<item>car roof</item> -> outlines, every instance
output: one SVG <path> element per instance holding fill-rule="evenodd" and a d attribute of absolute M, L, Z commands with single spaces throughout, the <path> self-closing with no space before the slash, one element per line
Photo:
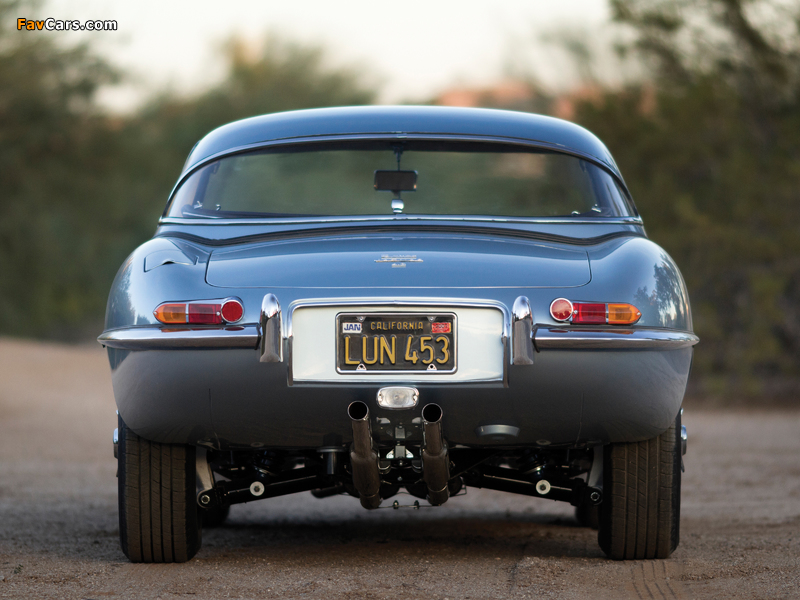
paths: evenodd
<path fill-rule="evenodd" d="M 590 157 L 601 163 L 622 179 L 615 162 L 603 143 L 589 131 L 571 122 L 536 114 L 493 109 L 429 106 L 356 106 L 302 110 L 261 115 L 233 122 L 213 130 L 199 141 L 192 150 L 184 166 L 183 174 L 210 158 L 272 142 L 310 137 L 372 135 L 445 135 L 496 138 L 527 142 Z"/>

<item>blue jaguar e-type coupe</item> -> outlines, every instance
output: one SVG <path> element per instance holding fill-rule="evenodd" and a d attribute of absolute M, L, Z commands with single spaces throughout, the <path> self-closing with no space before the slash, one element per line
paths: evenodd
<path fill-rule="evenodd" d="M 468 485 L 572 503 L 581 522 L 597 527 L 601 550 L 614 559 L 665 558 L 678 545 L 681 472 L 687 437 L 681 423 L 681 406 L 696 342 L 685 284 L 674 261 L 647 236 L 622 176 L 604 144 L 580 126 L 544 116 L 495 110 L 403 106 L 318 109 L 266 115 L 227 124 L 206 135 L 191 151 L 154 235 L 127 258 L 112 285 L 101 343 L 107 347 L 120 423 L 114 439 L 119 469 L 120 534 L 123 552 L 134 562 L 181 562 L 199 550 L 201 528 L 223 521 L 231 504 L 308 491 L 319 498 L 348 493 L 370 510 L 402 491 L 439 506 Z"/>

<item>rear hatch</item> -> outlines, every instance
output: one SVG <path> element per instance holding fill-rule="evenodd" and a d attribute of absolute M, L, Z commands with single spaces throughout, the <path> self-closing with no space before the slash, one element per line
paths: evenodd
<path fill-rule="evenodd" d="M 525 288 L 577 287 L 589 283 L 591 275 L 587 254 L 584 250 L 531 240 L 474 235 L 434 234 L 374 234 L 358 236 L 317 237 L 256 243 L 212 251 L 207 270 L 207 283 L 213 286 L 231 288 Z"/>

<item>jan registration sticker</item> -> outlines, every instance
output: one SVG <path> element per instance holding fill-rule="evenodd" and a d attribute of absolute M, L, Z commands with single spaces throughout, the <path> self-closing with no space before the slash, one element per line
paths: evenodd
<path fill-rule="evenodd" d="M 349 323 L 342 323 L 342 333 L 362 333 L 362 323 L 351 322 Z"/>

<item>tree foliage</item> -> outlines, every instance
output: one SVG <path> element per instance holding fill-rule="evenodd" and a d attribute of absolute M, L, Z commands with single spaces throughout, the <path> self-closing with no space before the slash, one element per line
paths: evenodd
<path fill-rule="evenodd" d="M 120 75 L 86 45 L 67 47 L 64 40 L 49 32 L 18 32 L 6 26 L 0 29 L 0 205 L 0 333 L 65 338 L 94 335 L 101 330 L 106 297 L 115 272 L 129 252 L 151 235 L 170 191 L 192 146 L 211 129 L 230 121 L 257 114 L 305 107 L 364 104 L 374 97 L 355 71 L 325 67 L 323 51 L 272 40 L 260 55 L 249 58 L 242 43 L 232 41 L 226 50 L 227 77 L 210 91 L 187 99 L 163 94 L 135 115 L 126 118 L 103 116 L 94 102 L 97 89 L 116 80 Z M 20 2 L 0 2 L 0 23 L 9 24 L 20 11 Z"/>
<path fill-rule="evenodd" d="M 720 384 L 720 391 L 745 384 L 800 377 L 800 34 L 800 6 L 745 0 L 613 0 L 615 19 L 636 31 L 635 42 L 627 48 L 650 67 L 651 79 L 621 90 L 606 90 L 599 99 L 581 103 L 576 118 L 606 142 L 622 169 L 652 238 L 666 248 L 680 264 L 690 290 L 696 329 L 702 340 L 695 356 L 694 372 Z"/>
<path fill-rule="evenodd" d="M 706 380 L 764 382 L 782 377 L 800 379 L 800 8 L 797 0 L 612 0 L 614 19 L 630 31 L 623 51 L 637 60 L 649 77 L 620 89 L 593 89 L 578 106 L 575 118 L 607 143 L 626 177 L 651 237 L 676 257 L 690 288 L 696 329 L 702 340 L 695 357 L 695 373 Z M 57 337 L 99 332 L 108 286 L 127 252 L 149 237 L 186 156 L 195 142 L 213 128 L 241 117 L 298 108 L 369 103 L 374 93 L 355 70 L 327 67 L 321 50 L 273 40 L 254 56 L 243 43 L 232 40 L 224 51 L 228 67 L 222 83 L 190 98 L 164 93 L 135 114 L 124 118 L 103 115 L 93 102 L 99 88 L 120 78 L 118 72 L 86 46 L 66 46 L 67 39 L 48 32 L 17 32 L 11 26 L 23 3 L 0 0 L 0 291 L 0 333 Z M 520 109 L 541 110 L 547 96 L 540 94 Z"/>
<path fill-rule="evenodd" d="M 114 166 L 111 159 L 118 144 L 110 134 L 104 120 L 94 113 L 92 99 L 98 87 L 114 80 L 116 74 L 106 63 L 94 56 L 85 45 L 64 49 L 58 46 L 51 37 L 14 31 L 7 27 L 17 13 L 18 3 L 2 2 L 0 6 L 0 21 L 7 26 L 0 30 L 0 204 L 0 330 L 9 333 L 40 333 L 45 324 L 59 330 L 66 324 L 79 323 L 86 315 L 86 306 L 98 309 L 97 290 L 108 281 L 99 275 L 94 258 L 104 252 L 106 237 L 102 230 L 94 230 L 89 223 L 96 212 L 102 210 L 102 177 Z"/>

